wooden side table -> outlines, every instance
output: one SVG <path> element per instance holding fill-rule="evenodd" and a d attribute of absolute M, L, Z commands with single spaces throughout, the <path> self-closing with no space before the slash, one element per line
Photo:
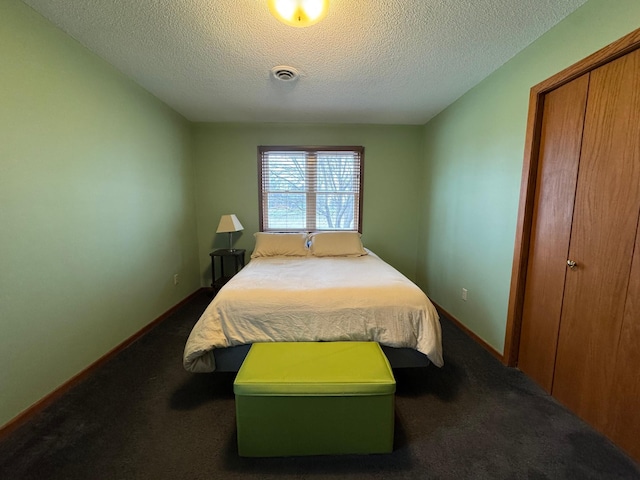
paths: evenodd
<path fill-rule="evenodd" d="M 231 250 L 227 249 L 219 249 L 210 253 L 212 270 L 212 286 L 216 292 L 245 265 L 245 249 L 235 249 Z M 232 270 L 228 272 L 225 266 L 226 262 L 228 266 L 229 261 L 225 262 L 225 259 L 229 259 L 230 257 L 232 261 Z M 219 276 L 216 275 L 216 259 L 219 259 Z"/>

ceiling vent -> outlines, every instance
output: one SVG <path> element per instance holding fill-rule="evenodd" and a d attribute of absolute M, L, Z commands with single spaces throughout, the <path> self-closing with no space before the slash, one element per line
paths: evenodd
<path fill-rule="evenodd" d="M 287 66 L 276 66 L 271 69 L 271 72 L 274 78 L 286 82 L 291 82 L 297 80 L 299 76 L 299 72 L 295 68 Z"/>

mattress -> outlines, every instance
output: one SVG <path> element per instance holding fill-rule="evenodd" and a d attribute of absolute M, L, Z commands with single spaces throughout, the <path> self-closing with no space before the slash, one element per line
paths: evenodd
<path fill-rule="evenodd" d="M 414 349 L 424 354 L 437 366 L 443 366 L 440 323 L 437 310 L 418 286 L 370 251 L 369 254 L 357 257 L 266 257 L 254 258 L 221 289 L 196 323 L 186 343 L 183 359 L 184 368 L 193 372 L 209 372 L 215 370 L 214 349 L 261 342 L 332 341 L 375 341 L 390 347 Z"/>

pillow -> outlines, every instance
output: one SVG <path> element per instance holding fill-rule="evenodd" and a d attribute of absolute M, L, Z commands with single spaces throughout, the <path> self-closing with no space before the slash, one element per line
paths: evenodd
<path fill-rule="evenodd" d="M 362 245 L 360 232 L 320 232 L 312 234 L 311 238 L 310 249 L 311 254 L 318 257 L 331 256 L 362 256 L 367 254 Z"/>
<path fill-rule="evenodd" d="M 308 235 L 305 233 L 274 233 L 258 232 L 254 234 L 256 241 L 255 248 L 250 258 L 277 256 L 307 256 L 309 252 L 307 246 L 307 241 Z"/>

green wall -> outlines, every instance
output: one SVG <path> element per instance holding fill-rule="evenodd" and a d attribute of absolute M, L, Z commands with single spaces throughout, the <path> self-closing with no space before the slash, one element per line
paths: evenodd
<path fill-rule="evenodd" d="M 529 90 L 533 86 L 640 26 L 640 3 L 636 0 L 591 0 L 495 72 L 428 123 L 424 129 L 424 162 L 421 203 L 422 207 L 419 249 L 418 283 L 431 298 L 499 352 L 503 351 L 524 146 Z M 468 288 L 468 301 L 461 300 L 461 289 Z"/>
<path fill-rule="evenodd" d="M 235 247 L 247 249 L 247 260 L 255 245 L 253 235 L 259 228 L 258 214 L 257 145 L 361 145 L 365 147 L 363 225 L 363 244 L 411 278 L 415 279 L 416 265 L 419 204 L 416 200 L 419 195 L 419 181 L 417 174 L 422 148 L 422 126 L 336 125 L 327 126 L 317 125 L 256 124 L 252 125 L 208 124 L 196 124 L 194 132 L 194 149 L 196 169 L 196 197 L 199 232 L 199 254 L 202 285 L 211 285 L 211 269 L 209 252 L 216 248 L 226 248 L 228 238 L 226 234 L 216 236 L 215 232 L 221 214 L 235 213 L 245 228 L 235 243 Z"/>
<path fill-rule="evenodd" d="M 69 379 L 199 287 L 190 124 L 18 0 L 0 1 L 0 365 L 0 426 Z M 173 286 L 173 273 L 181 274 L 181 283 Z"/>

